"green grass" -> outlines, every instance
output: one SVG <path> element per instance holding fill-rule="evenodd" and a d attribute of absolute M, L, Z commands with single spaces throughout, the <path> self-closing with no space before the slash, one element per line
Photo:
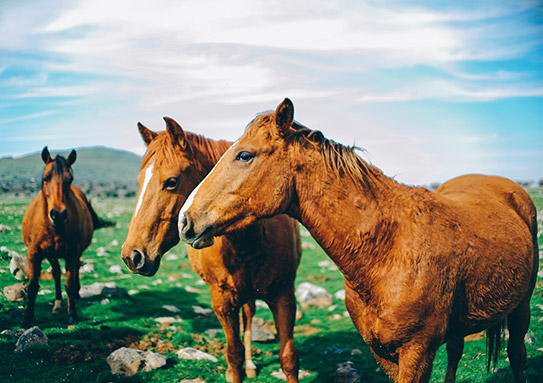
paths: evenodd
<path fill-rule="evenodd" d="M 81 285 L 89 285 L 95 282 L 115 282 L 118 287 L 139 290 L 136 294 L 117 297 L 86 298 L 77 302 L 80 323 L 73 329 L 67 329 L 67 317 L 65 313 L 54 315 L 51 311 L 54 298 L 53 280 L 40 280 L 40 290 L 52 290 L 44 295 L 38 295 L 34 323 L 49 336 L 49 348 L 14 354 L 15 340 L 0 335 L 0 382 L 176 382 L 181 379 L 201 377 L 209 383 L 224 382 L 226 363 L 223 355 L 225 340 L 222 331 L 213 339 L 204 332 L 209 329 L 220 329 L 220 324 L 214 315 L 202 316 L 194 313 L 192 305 L 210 308 L 210 297 L 207 287 L 196 284 L 198 277 L 191 269 L 183 246 L 179 245 L 169 252 L 178 256 L 177 260 L 164 259 L 158 273 L 151 278 L 130 274 L 120 258 L 121 246 L 126 236 L 131 215 L 135 203 L 134 199 L 93 199 L 93 205 L 100 215 L 118 223 L 117 227 L 107 228 L 95 232 L 93 242 L 83 256 L 83 260 L 92 261 L 95 270 L 82 276 Z M 304 310 L 304 317 L 296 323 L 295 339 L 300 358 L 300 367 L 314 374 L 301 382 L 333 382 L 336 364 L 351 360 L 362 373 L 364 382 L 388 382 L 348 317 L 343 316 L 345 309 L 343 302 L 334 297 L 335 310 L 312 308 Z M 110 353 L 123 345 L 162 353 L 175 357 L 178 361 L 172 368 L 139 373 L 131 378 L 113 379 L 105 359 Z M 467 341 L 459 368 L 457 382 L 469 383 L 482 382 L 495 383 L 508 382 L 512 379 L 505 352 L 501 354 L 498 373 L 486 373 L 486 339 Z M 535 344 L 527 344 L 528 361 L 526 374 L 530 382 L 543 382 L 543 321 L 539 321 L 543 313 L 543 282 L 540 277 L 532 299 L 532 319 L 529 331 L 535 338 Z M 320 267 L 317 263 L 329 259 L 319 247 L 304 250 L 296 284 L 308 281 L 319 284 L 333 293 L 343 288 L 343 278 L 339 270 Z M 29 199 L 24 197 L 3 198 L 0 207 L 0 223 L 9 226 L 11 230 L 0 235 L 0 245 L 24 254 L 24 245 L 21 238 L 20 224 Z M 277 342 L 254 343 L 258 376 L 254 382 L 281 382 L 270 374 L 280 369 L 277 355 L 279 347 Z M 24 310 L 24 302 L 8 302 L 2 294 L 0 300 L 0 330 L 19 328 Z M 219 363 L 178 360 L 174 351 L 187 346 L 199 348 L 218 357 Z M 447 362 L 445 349 L 443 345 L 437 353 L 431 382 L 443 382 Z M 9 273 L 9 260 L 6 253 L 0 252 L 0 288 L 19 282 Z M 183 319 L 172 328 L 159 326 L 154 317 L 178 315 Z M 539 209 L 543 209 L 543 189 L 533 189 L 531 194 Z M 256 315 L 270 322 L 272 317 L 268 309 L 258 308 Z M 116 264 L 122 266 L 123 275 L 109 273 L 109 267 Z M 172 314 L 161 306 L 173 305 L 182 310 L 177 314 Z M 202 293 L 189 293 L 184 289 L 187 285 L 200 289 Z M 104 247 L 109 255 L 100 257 L 97 252 L 100 247 Z M 303 242 L 315 244 L 311 237 L 303 236 Z M 350 355 L 353 349 L 361 350 L 360 354 Z M 44 261 L 44 271 L 50 266 Z M 340 319 L 334 319 L 334 314 L 339 314 Z"/>

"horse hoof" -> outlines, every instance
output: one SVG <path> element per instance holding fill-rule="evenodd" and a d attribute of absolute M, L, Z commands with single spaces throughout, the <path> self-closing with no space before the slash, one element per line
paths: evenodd
<path fill-rule="evenodd" d="M 232 383 L 234 382 L 232 370 L 228 369 L 225 374 L 225 379 L 227 383 Z"/>
<path fill-rule="evenodd" d="M 53 313 L 55 314 L 59 314 L 61 311 L 61 305 L 62 301 L 60 300 L 55 300 L 54 306 L 52 310 Z"/>
<path fill-rule="evenodd" d="M 246 377 L 251 378 L 256 378 L 257 374 L 256 373 L 256 368 L 254 367 L 249 367 L 245 369 Z"/>

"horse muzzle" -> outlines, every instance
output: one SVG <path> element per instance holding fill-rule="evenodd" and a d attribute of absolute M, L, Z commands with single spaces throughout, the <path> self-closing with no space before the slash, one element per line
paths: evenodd
<path fill-rule="evenodd" d="M 142 275 L 147 276 L 151 276 L 155 275 L 159 268 L 161 256 L 157 254 L 153 260 L 149 260 L 145 254 L 145 253 L 137 249 L 133 249 L 127 256 L 123 255 L 123 260 L 131 272 Z"/>
<path fill-rule="evenodd" d="M 200 249 L 208 247 L 214 244 L 214 230 L 213 226 L 209 225 L 205 227 L 200 231 L 195 230 L 194 224 L 192 220 L 189 215 L 182 214 L 179 220 L 179 236 L 183 241 L 191 246 L 196 249 Z"/>

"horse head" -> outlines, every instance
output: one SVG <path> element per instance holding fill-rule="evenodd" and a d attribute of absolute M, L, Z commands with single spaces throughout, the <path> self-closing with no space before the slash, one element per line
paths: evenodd
<path fill-rule="evenodd" d="M 185 200 L 192 190 L 205 175 L 204 169 L 193 152 L 193 147 L 188 136 L 177 122 L 170 118 L 165 117 L 167 130 L 159 133 L 152 131 L 138 122 L 139 131 L 147 148 L 138 176 L 139 190 L 137 202 L 129 228 L 128 234 L 122 248 L 122 256 L 123 260 L 132 272 L 147 276 L 151 276 L 155 274 L 159 267 L 162 255 L 179 242 L 177 223 L 177 218 L 179 211 Z"/>
<path fill-rule="evenodd" d="M 73 176 L 71 166 L 76 160 L 76 151 L 72 150 L 67 159 L 59 155 L 52 159 L 46 145 L 42 151 L 41 156 L 45 166 L 42 179 L 41 191 L 44 197 L 46 204 L 48 217 L 52 225 L 57 229 L 62 229 L 68 217 L 67 199 L 70 192 L 71 185 L 73 180 Z"/>
<path fill-rule="evenodd" d="M 244 228 L 259 219 L 286 212 L 293 193 L 293 179 L 290 168 L 284 163 L 290 163 L 289 148 L 284 138 L 292 128 L 294 112 L 293 103 L 287 98 L 277 108 L 275 112 L 267 112 L 257 115 L 249 124 L 243 136 L 224 154 L 215 167 L 190 195 L 181 210 L 178 224 L 181 238 L 196 249 L 212 246 L 214 237 Z"/>

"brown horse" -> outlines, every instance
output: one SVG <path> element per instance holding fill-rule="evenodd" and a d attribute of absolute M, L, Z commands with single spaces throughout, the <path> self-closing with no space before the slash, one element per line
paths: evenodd
<path fill-rule="evenodd" d="M 245 374 L 250 377 L 256 377 L 256 369 L 251 356 L 251 323 L 255 308 L 255 299 L 260 298 L 267 302 L 274 316 L 280 342 L 280 362 L 289 382 L 298 382 L 298 359 L 293 339 L 293 330 L 295 315 L 294 281 L 301 253 L 298 223 L 284 214 L 271 219 L 260 221 L 242 230 L 218 238 L 214 245 L 203 250 L 196 250 L 187 246 L 188 257 L 194 270 L 210 287 L 213 309 L 220 321 L 226 335 L 228 368 L 226 374 L 227 381 L 239 382 L 243 380 L 243 363 L 245 359 Z M 231 143 L 224 141 L 216 141 L 185 131 L 172 119 L 166 118 L 167 131 L 156 133 L 139 124 L 140 133 L 148 148 L 143 160 L 138 178 L 140 189 L 137 203 L 122 251 L 123 259 L 132 272 L 148 276 L 154 275 L 159 268 L 161 256 L 179 242 L 177 223 L 178 213 L 186 198 L 196 186 L 209 172 Z M 245 346 L 240 342 L 240 311 L 242 307 Z"/>
<path fill-rule="evenodd" d="M 510 336 L 507 350 L 516 383 L 522 382 L 526 353 L 523 339 L 530 321 L 529 301 L 534 287 L 538 265 L 536 234 L 536 210 L 528 194 L 517 184 L 504 178 L 478 175 L 461 176 L 442 185 L 437 192 L 399 184 L 356 155 L 354 149 L 327 139 L 318 131 L 313 131 L 293 121 L 294 108 L 287 98 L 275 111 L 259 115 L 249 125 L 244 135 L 222 158 L 220 163 L 185 204 L 179 218 L 180 235 L 183 240 L 196 246 L 212 243 L 212 237 L 240 229 L 260 218 L 285 213 L 301 221 L 345 275 L 346 306 L 356 327 L 388 375 L 396 382 L 428 382 L 437 348 L 447 342 L 448 364 L 445 381 L 453 383 L 466 335 L 488 329 L 491 348 L 497 357 L 499 333 L 506 320 Z"/>
<path fill-rule="evenodd" d="M 73 149 L 67 159 L 59 155 L 52 159 L 46 146 L 40 155 L 45 164 L 42 180 L 41 190 L 28 207 L 22 220 L 22 236 L 27 249 L 27 255 L 29 270 L 28 302 L 22 326 L 29 328 L 34 317 L 34 307 L 37 293 L 39 289 L 39 282 L 42 260 L 46 257 L 51 263 L 56 292 L 53 312 L 60 312 L 62 299 L 60 281 L 60 268 L 58 259 L 63 258 L 66 263 L 66 278 L 65 287 L 68 298 L 68 308 L 69 324 L 74 325 L 77 320 L 77 314 L 75 306 L 75 299 L 79 298 L 79 268 L 81 255 L 91 242 L 93 230 L 112 224 L 98 218 L 92 207 L 81 190 L 72 184 L 73 178 L 71 166 L 76 161 L 76 153 Z"/>

